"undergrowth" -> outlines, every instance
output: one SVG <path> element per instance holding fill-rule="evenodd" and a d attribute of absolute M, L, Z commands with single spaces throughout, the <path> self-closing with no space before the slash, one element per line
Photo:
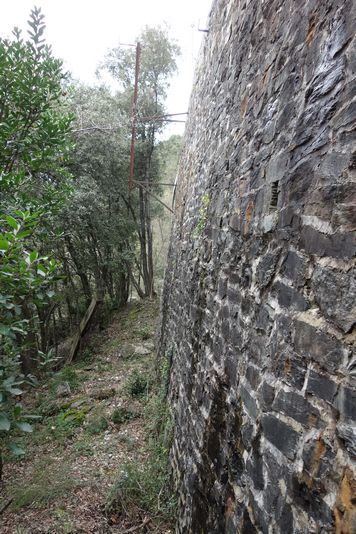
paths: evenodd
<path fill-rule="evenodd" d="M 171 486 L 169 459 L 169 452 L 172 440 L 173 429 L 171 413 L 167 401 L 166 386 L 169 369 L 168 365 L 164 365 L 154 386 L 151 390 L 150 396 L 144 410 L 144 415 L 147 432 L 150 437 L 148 443 L 141 452 L 144 454 L 141 462 L 136 461 L 128 462 L 122 466 L 108 496 L 106 504 L 106 512 L 109 516 L 116 515 L 134 518 L 138 511 L 147 513 L 166 523 L 173 524 L 176 510 L 176 499 Z"/>
<path fill-rule="evenodd" d="M 18 487 L 14 494 L 12 508 L 18 510 L 21 508 L 35 504 L 38 505 L 45 505 L 54 500 L 66 494 L 79 484 L 71 475 L 69 467 L 65 462 L 57 463 L 46 458 L 37 462 L 32 478 L 29 484 L 24 488 Z"/>

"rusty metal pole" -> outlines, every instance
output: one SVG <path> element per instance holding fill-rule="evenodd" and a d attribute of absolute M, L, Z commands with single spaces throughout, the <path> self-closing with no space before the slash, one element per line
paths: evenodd
<path fill-rule="evenodd" d="M 135 150 L 136 127 L 137 121 L 137 109 L 138 87 L 138 83 L 140 67 L 141 46 L 139 42 L 138 42 L 136 46 L 136 53 L 135 76 L 134 93 L 133 97 L 132 106 L 132 114 L 131 118 L 132 124 L 131 143 L 130 160 L 130 170 L 128 186 L 130 191 L 133 185 L 134 168 Z"/>

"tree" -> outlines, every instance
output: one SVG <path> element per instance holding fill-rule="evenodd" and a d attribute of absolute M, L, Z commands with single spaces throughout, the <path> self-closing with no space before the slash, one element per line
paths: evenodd
<path fill-rule="evenodd" d="M 87 305 L 94 291 L 103 295 L 107 295 L 115 306 L 119 306 L 127 301 L 129 288 L 129 272 L 135 246 L 134 228 L 131 215 L 128 209 L 127 175 L 128 148 L 126 136 L 127 124 L 119 103 L 105 87 L 93 88 L 82 86 L 76 86 L 71 89 L 71 107 L 76 113 L 74 132 L 76 139 L 76 145 L 70 169 L 74 177 L 74 192 L 60 214 L 64 236 L 64 245 L 58 254 L 66 269 L 65 294 L 77 300 L 75 308 L 83 293 Z M 79 281 L 79 291 L 72 288 L 78 287 L 75 278 Z"/>
<path fill-rule="evenodd" d="M 0 211 L 1 230 L 0 237 L 0 309 L 1 313 L 0 330 L 0 430 L 1 448 L 8 442 L 8 434 L 16 430 L 31 431 L 30 425 L 23 420 L 21 405 L 16 398 L 22 391 L 19 386 L 27 380 L 24 373 L 33 369 L 38 355 L 41 322 L 39 312 L 50 302 L 54 295 L 52 287 L 56 276 L 56 262 L 48 257 L 44 250 L 44 235 L 49 221 L 63 201 L 68 190 L 66 180 L 68 176 L 64 166 L 72 147 L 70 139 L 72 115 L 62 109 L 63 88 L 66 77 L 62 70 L 62 63 L 53 57 L 50 47 L 45 44 L 42 37 L 45 28 L 41 11 L 35 8 L 30 15 L 30 40 L 23 40 L 19 31 L 14 29 L 14 40 L 0 39 L 0 178 L 1 182 Z M 13 452 L 21 453 L 20 449 L 13 444 Z"/>
<path fill-rule="evenodd" d="M 157 142 L 157 134 L 161 132 L 164 126 L 164 122 L 161 117 L 165 112 L 164 104 L 170 77 L 176 70 L 176 57 L 179 53 L 179 49 L 176 44 L 169 39 L 167 28 L 147 28 L 142 33 L 139 38 L 142 49 L 140 66 L 139 85 L 137 141 L 135 155 L 135 180 L 138 185 L 137 192 L 132 196 L 130 201 L 135 213 L 136 230 L 140 246 L 139 257 L 138 280 L 132 279 L 140 296 L 150 296 L 154 294 L 154 275 L 152 219 L 156 205 L 151 196 L 160 192 L 158 187 L 159 177 L 159 161 L 155 154 Z M 129 117 L 131 110 L 131 102 L 134 88 L 135 58 L 135 52 L 131 49 L 127 50 L 119 47 L 112 50 L 106 57 L 100 69 L 105 69 L 119 82 L 120 90 L 119 95 Z M 140 279 L 144 284 L 141 290 Z"/>

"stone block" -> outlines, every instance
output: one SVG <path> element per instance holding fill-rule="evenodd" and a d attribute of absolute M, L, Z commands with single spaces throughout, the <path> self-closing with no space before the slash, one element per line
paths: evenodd
<path fill-rule="evenodd" d="M 338 387 L 337 383 L 331 380 L 324 375 L 322 375 L 312 370 L 311 370 L 309 374 L 307 386 L 307 392 L 312 394 L 315 396 L 332 404 L 337 391 Z"/>
<path fill-rule="evenodd" d="M 305 259 L 300 255 L 293 251 L 288 251 L 281 268 L 281 274 L 289 279 L 293 282 L 296 287 L 302 287 L 305 282 L 305 273 L 307 264 Z"/>
<path fill-rule="evenodd" d="M 308 309 L 309 305 L 305 298 L 304 298 L 302 294 L 293 288 L 283 283 L 278 281 L 273 285 L 272 289 L 272 293 L 277 295 L 277 299 L 280 306 L 284 308 L 291 308 L 298 311 L 304 311 Z"/>
<path fill-rule="evenodd" d="M 334 372 L 342 366 L 346 351 L 340 342 L 334 338 L 319 330 L 310 324 L 302 321 L 297 320 L 295 323 L 295 328 L 294 343 L 296 350 L 299 354 L 303 355 L 309 360 L 316 362 L 321 366 L 327 370 Z"/>
<path fill-rule="evenodd" d="M 269 411 L 271 408 L 274 399 L 275 393 L 275 388 L 266 382 L 263 382 L 258 392 L 259 403 L 263 409 L 265 411 Z"/>
<path fill-rule="evenodd" d="M 314 272 L 312 278 L 312 287 L 315 297 L 315 299 L 319 306 L 321 311 L 327 318 L 331 320 L 346 333 L 351 330 L 356 321 L 356 270 L 352 269 L 347 272 L 341 272 L 337 270 L 323 267 L 317 267 Z"/>
<path fill-rule="evenodd" d="M 241 385 L 240 388 L 240 394 L 243 404 L 243 406 L 246 411 L 250 416 L 253 420 L 257 418 L 258 410 L 256 402 L 249 392 L 245 387 Z"/>
<path fill-rule="evenodd" d="M 320 256 L 327 256 L 337 258 L 351 259 L 355 255 L 356 249 L 356 241 L 354 232 L 340 233 L 336 233 L 329 235 L 322 233 L 310 226 L 303 226 L 300 238 L 300 245 L 306 252 Z"/>
<path fill-rule="evenodd" d="M 308 402 L 305 398 L 298 394 L 293 392 L 287 392 L 281 389 L 278 393 L 273 403 L 272 408 L 274 411 L 282 413 L 294 419 L 305 426 L 313 427 L 318 426 L 320 416 L 319 411 Z"/>
<path fill-rule="evenodd" d="M 348 387 L 341 387 L 337 398 L 335 404 L 339 411 L 342 417 L 348 420 L 356 421 L 356 393 L 355 389 L 352 389 Z"/>
<path fill-rule="evenodd" d="M 287 457 L 288 459 L 293 460 L 295 456 L 297 449 L 300 435 L 294 429 L 278 418 L 272 415 L 263 415 L 261 421 L 265 438 L 269 441 Z"/>

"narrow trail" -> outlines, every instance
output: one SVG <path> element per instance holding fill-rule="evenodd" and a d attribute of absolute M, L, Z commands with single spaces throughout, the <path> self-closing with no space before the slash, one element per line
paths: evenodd
<path fill-rule="evenodd" d="M 23 460 L 5 464 L 4 479 L 0 502 L 1 506 L 13 497 L 13 501 L 0 518 L 0 530 L 1 534 L 88 533 L 119 533 L 143 525 L 133 532 L 172 533 L 169 527 L 158 523 L 146 513 L 138 511 L 135 521 L 105 511 L 108 494 L 123 465 L 129 461 L 140 462 L 145 458 L 145 446 L 149 438 L 143 415 L 144 407 L 148 392 L 146 380 L 152 372 L 154 361 L 154 339 L 158 316 L 158 302 L 147 301 L 143 304 L 134 303 L 115 315 L 109 327 L 91 339 L 91 349 L 85 350 L 83 359 L 73 365 L 64 368 L 47 382 L 31 400 L 33 411 L 42 414 L 42 421 L 36 425 L 36 431 L 26 438 L 27 454 Z"/>

